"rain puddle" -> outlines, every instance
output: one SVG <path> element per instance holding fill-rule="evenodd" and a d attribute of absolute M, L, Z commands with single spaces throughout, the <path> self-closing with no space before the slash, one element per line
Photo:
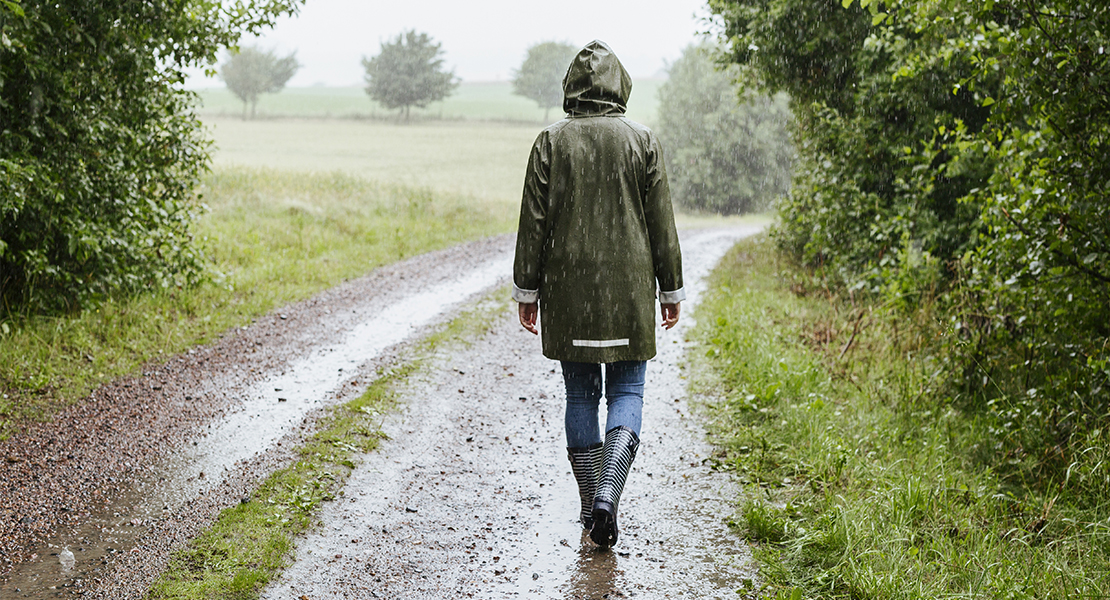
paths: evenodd
<path fill-rule="evenodd" d="M 149 523 L 180 510 L 185 503 L 220 484 L 226 471 L 233 471 L 238 464 L 272 448 L 288 431 L 300 424 L 309 412 L 336 400 L 338 390 L 359 372 L 360 367 L 390 347 L 411 338 L 419 329 L 442 317 L 451 307 L 500 283 L 511 273 L 512 255 L 501 255 L 444 283 L 433 285 L 373 312 L 371 317 L 352 328 L 339 343 L 318 347 L 308 355 L 238 394 L 244 399 L 229 415 L 211 425 L 206 435 L 166 458 L 164 463 L 115 497 L 110 513 L 88 515 L 80 527 L 63 532 L 37 550 L 36 558 L 15 568 L 0 587 L 4 598 L 58 598 L 80 592 L 107 570 L 113 554 L 138 550 L 134 546 L 149 530 Z"/>

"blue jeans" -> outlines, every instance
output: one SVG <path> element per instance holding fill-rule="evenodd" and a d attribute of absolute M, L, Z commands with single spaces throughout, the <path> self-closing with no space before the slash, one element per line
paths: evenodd
<path fill-rule="evenodd" d="M 567 400 L 565 419 L 567 448 L 585 448 L 602 442 L 599 426 L 599 402 L 602 395 L 602 364 L 561 361 Z M 607 403 L 606 432 L 618 426 L 628 427 L 639 437 L 641 427 L 646 361 L 623 361 L 605 364 L 604 393 Z"/>

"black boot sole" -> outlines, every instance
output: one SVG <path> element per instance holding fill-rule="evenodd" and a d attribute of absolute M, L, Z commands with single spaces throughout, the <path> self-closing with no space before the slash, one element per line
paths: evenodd
<path fill-rule="evenodd" d="M 599 546 L 605 548 L 614 546 L 619 536 L 614 508 L 610 503 L 601 501 L 595 501 L 592 513 L 593 519 L 593 526 L 590 531 L 591 540 Z"/>

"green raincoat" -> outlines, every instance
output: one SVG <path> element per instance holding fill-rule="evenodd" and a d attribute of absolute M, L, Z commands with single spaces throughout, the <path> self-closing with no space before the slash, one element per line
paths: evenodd
<path fill-rule="evenodd" d="M 543 352 L 550 359 L 596 363 L 649 359 L 655 356 L 656 291 L 662 303 L 677 303 L 684 299 L 680 252 L 660 143 L 651 130 L 623 116 L 633 82 L 611 49 L 601 41 L 587 44 L 572 61 L 563 82 L 566 118 L 544 129 L 534 143 L 525 180 L 515 254 L 513 298 L 521 303 L 539 302 Z"/>

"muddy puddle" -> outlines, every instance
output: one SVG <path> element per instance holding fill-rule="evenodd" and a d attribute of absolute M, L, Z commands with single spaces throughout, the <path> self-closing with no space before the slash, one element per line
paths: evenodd
<path fill-rule="evenodd" d="M 235 476 L 254 458 L 269 451 L 302 422 L 307 414 L 343 398 L 349 385 L 373 372 L 368 364 L 388 349 L 409 340 L 435 320 L 444 318 L 461 302 L 508 281 L 512 259 L 504 243 L 495 256 L 429 282 L 410 277 L 405 287 L 409 293 L 398 294 L 387 304 L 365 311 L 364 318 L 353 320 L 345 315 L 344 333 L 332 341 L 323 336 L 319 344 L 308 343 L 302 357 L 290 361 L 279 370 L 245 378 L 238 389 L 215 390 L 210 384 L 199 389 L 178 391 L 186 400 L 204 402 L 209 394 L 235 395 L 232 410 L 206 427 L 188 445 L 168 451 L 162 461 L 119 477 L 108 477 L 108 485 L 115 488 L 108 508 L 86 509 L 76 526 L 66 528 L 35 549 L 32 559 L 16 566 L 0 584 L 0 598 L 50 598 L 77 595 L 100 586 L 120 557 L 141 560 L 129 555 L 150 552 L 139 543 L 151 534 L 153 524 L 159 524 L 190 510 L 189 503 Z M 234 370 L 251 371 L 248 364 Z"/>
<path fill-rule="evenodd" d="M 641 448 L 620 505 L 621 539 L 613 550 L 598 550 L 577 523 L 578 497 L 566 456 L 562 427 L 563 389 L 557 363 L 541 357 L 538 339 L 520 329 L 513 315 L 504 315 L 485 338 L 441 357 L 439 364 L 403 391 L 404 409 L 384 423 L 390 438 L 373 454 L 366 455 L 339 499 L 322 509 L 320 527 L 298 543 L 295 564 L 261 595 L 265 599 L 396 598 L 735 598 L 757 584 L 747 545 L 722 520 L 733 513 L 737 489 L 727 475 L 713 472 L 705 463 L 711 452 L 690 413 L 681 366 L 693 306 L 704 287 L 703 277 L 735 241 L 754 229 L 683 233 L 684 266 L 689 295 L 679 327 L 659 334 L 659 356 L 649 363 Z"/>

